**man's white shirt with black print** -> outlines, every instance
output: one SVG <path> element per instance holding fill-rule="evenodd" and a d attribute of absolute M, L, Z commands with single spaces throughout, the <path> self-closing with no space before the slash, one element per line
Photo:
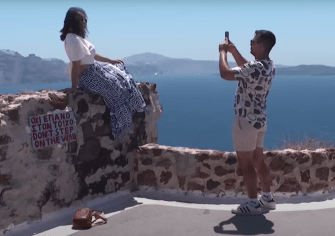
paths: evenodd
<path fill-rule="evenodd" d="M 270 87 L 275 74 L 275 68 L 271 59 L 266 59 L 264 60 L 257 60 L 249 62 L 240 67 L 231 68 L 234 72 L 235 79 L 238 80 L 238 83 L 235 94 L 234 111 L 236 116 L 244 117 L 254 128 L 259 129 L 265 126 L 267 122 L 266 109 L 266 99 L 269 92 Z"/>

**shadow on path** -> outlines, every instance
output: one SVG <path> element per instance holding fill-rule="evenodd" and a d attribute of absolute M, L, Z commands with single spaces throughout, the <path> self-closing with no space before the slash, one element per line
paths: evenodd
<path fill-rule="evenodd" d="M 219 225 L 214 227 L 214 232 L 219 233 L 217 234 L 239 235 L 247 235 L 268 234 L 273 234 L 275 231 L 271 228 L 274 226 L 273 222 L 266 219 L 264 215 L 256 216 L 242 216 L 236 215 L 231 218 L 218 224 Z M 231 230 L 232 226 L 231 224 L 233 224 L 236 228 L 236 230 Z"/>

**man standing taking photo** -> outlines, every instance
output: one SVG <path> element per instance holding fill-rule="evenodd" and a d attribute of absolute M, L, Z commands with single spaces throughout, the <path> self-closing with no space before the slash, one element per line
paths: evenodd
<path fill-rule="evenodd" d="M 226 80 L 237 80 L 238 82 L 235 94 L 234 111 L 235 115 L 232 132 L 233 147 L 237 154 L 238 161 L 243 174 L 243 179 L 247 189 L 249 201 L 232 210 L 232 213 L 242 215 L 257 215 L 262 214 L 262 208 L 270 210 L 275 209 L 275 202 L 270 191 L 271 180 L 269 167 L 265 162 L 265 156 L 263 152 L 264 135 L 267 126 L 266 105 L 266 100 L 272 80 L 275 74 L 275 69 L 272 61 L 269 57 L 269 53 L 276 42 L 275 36 L 272 32 L 264 30 L 258 30 L 251 41 L 250 46 L 251 54 L 256 58 L 249 62 L 244 59 L 238 51 L 233 43 L 227 38 L 219 44 L 219 62 L 220 76 Z M 230 68 L 227 61 L 227 52 L 232 54 L 238 66 L 234 68 Z M 261 196 L 257 197 L 257 178 L 259 178 L 261 184 L 262 192 Z"/>

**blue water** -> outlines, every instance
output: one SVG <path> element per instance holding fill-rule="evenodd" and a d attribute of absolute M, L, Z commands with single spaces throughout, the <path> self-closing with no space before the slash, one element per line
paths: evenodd
<path fill-rule="evenodd" d="M 233 105 L 236 82 L 223 80 L 217 75 L 176 75 L 174 76 L 157 76 L 139 77 L 133 78 L 138 81 L 147 81 L 156 83 L 159 96 L 159 100 L 163 107 L 163 112 L 157 124 L 158 128 L 158 144 L 194 147 L 232 151 L 231 136 L 231 129 L 233 118 Z M 335 108 L 333 95 L 335 90 L 335 76 L 276 76 L 273 83 L 267 100 L 268 122 L 268 129 L 265 135 L 265 142 L 264 147 L 269 149 L 279 147 L 283 144 L 283 140 L 288 139 L 298 140 L 307 137 L 318 138 L 335 142 Z M 61 82 L 63 83 L 8 85 L 1 85 L 0 93 L 15 93 L 27 90 L 36 90 L 45 88 L 52 89 L 62 89 L 70 86 L 70 82 Z"/>

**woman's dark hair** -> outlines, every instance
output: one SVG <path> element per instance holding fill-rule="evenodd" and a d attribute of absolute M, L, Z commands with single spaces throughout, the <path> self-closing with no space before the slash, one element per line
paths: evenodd
<path fill-rule="evenodd" d="M 67 11 L 66 16 L 64 22 L 64 27 L 59 31 L 62 33 L 60 37 L 61 41 L 64 41 L 68 33 L 73 33 L 78 35 L 82 37 L 83 38 L 85 38 L 87 33 L 88 33 L 87 26 L 84 27 L 84 29 L 81 25 L 80 20 L 77 16 L 78 14 L 78 12 L 80 12 L 85 16 L 85 20 L 87 20 L 87 16 L 85 12 L 82 8 L 74 7 L 72 7 Z"/>
<path fill-rule="evenodd" d="M 267 53 L 271 53 L 270 52 L 272 48 L 275 44 L 276 42 L 276 38 L 274 34 L 270 31 L 264 30 L 259 30 L 255 31 L 255 34 L 259 36 L 258 39 L 258 43 L 262 43 L 267 51 Z"/>

